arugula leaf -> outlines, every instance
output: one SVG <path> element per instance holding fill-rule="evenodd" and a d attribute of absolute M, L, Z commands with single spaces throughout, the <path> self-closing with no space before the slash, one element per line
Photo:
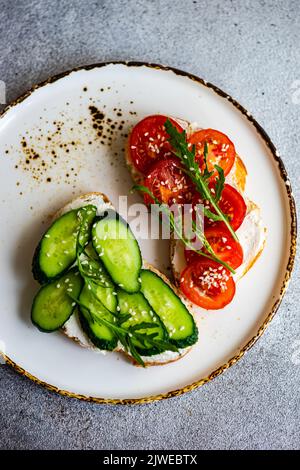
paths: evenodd
<path fill-rule="evenodd" d="M 90 232 L 92 223 L 96 215 L 97 210 L 95 206 L 89 205 L 91 206 L 85 206 L 78 210 L 78 217 L 80 221 L 80 226 L 78 234 L 78 242 L 80 246 L 82 251 L 87 244 L 90 237 Z"/>
<path fill-rule="evenodd" d="M 190 151 L 186 137 L 186 133 L 184 132 L 180 133 L 168 118 L 165 124 L 165 128 L 170 137 L 168 140 L 173 148 L 173 152 L 180 160 L 184 167 L 185 172 L 190 178 L 196 187 L 203 199 L 208 201 L 216 212 L 216 213 L 226 225 L 229 231 L 235 240 L 238 240 L 237 236 L 231 226 L 228 220 L 218 205 L 209 188 L 207 179 L 201 174 L 199 166 L 195 159 L 195 147 L 194 145 Z"/>
<path fill-rule="evenodd" d="M 225 180 L 224 170 L 219 165 L 215 165 L 214 168 L 217 170 L 218 174 L 218 178 L 216 179 L 215 194 L 214 198 L 217 203 L 220 200 L 222 192 L 224 188 Z"/>
<path fill-rule="evenodd" d="M 207 180 L 211 177 L 214 172 L 212 170 L 211 173 L 208 169 L 207 159 L 208 151 L 208 145 L 206 141 L 204 144 L 204 171 L 202 175 L 205 180 Z"/>
<path fill-rule="evenodd" d="M 222 221 L 223 219 L 222 217 L 212 212 L 207 208 L 204 208 L 203 211 L 205 216 L 214 221 Z"/>

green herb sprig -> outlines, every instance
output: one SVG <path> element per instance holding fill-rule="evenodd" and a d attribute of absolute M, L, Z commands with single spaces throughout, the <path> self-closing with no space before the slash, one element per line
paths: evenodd
<path fill-rule="evenodd" d="M 124 346 L 125 351 L 129 353 L 141 366 L 145 367 L 145 364 L 134 343 L 137 342 L 144 348 L 154 347 L 160 350 L 178 351 L 178 348 L 169 341 L 163 340 L 157 338 L 158 332 L 146 333 L 140 331 L 145 329 L 150 330 L 157 327 L 157 324 L 153 322 L 141 322 L 140 324 L 132 325 L 125 329 L 122 325 L 132 317 L 129 313 L 116 313 L 108 311 L 99 299 L 97 295 L 97 290 L 98 286 L 111 288 L 112 284 L 108 286 L 99 279 L 95 273 L 95 267 L 92 263 L 93 259 L 89 254 L 85 252 L 82 243 L 82 231 L 79 230 L 76 247 L 76 252 L 77 266 L 80 274 L 99 307 L 103 310 L 107 310 L 107 313 L 113 315 L 114 321 L 110 321 L 99 314 L 95 308 L 88 307 L 79 300 L 70 294 L 71 299 L 87 311 L 92 322 L 106 326 L 112 330 L 115 334 L 120 343 Z M 83 251 L 89 264 L 83 265 L 80 258 Z"/>
<path fill-rule="evenodd" d="M 224 173 L 221 167 L 215 165 L 218 175 L 216 182 L 216 193 L 214 196 L 209 188 L 208 181 L 214 172 L 208 172 L 207 161 L 208 147 L 206 142 L 204 146 L 204 158 L 205 168 L 203 174 L 201 174 L 199 166 L 195 158 L 196 153 L 194 144 L 190 150 L 186 137 L 186 131 L 179 132 L 168 118 L 165 124 L 165 128 L 169 136 L 169 141 L 171 145 L 173 153 L 177 156 L 184 167 L 182 169 L 190 178 L 196 187 L 203 199 L 208 201 L 216 212 L 214 215 L 208 208 L 204 208 L 204 215 L 214 220 L 224 221 L 224 223 L 235 240 L 238 240 L 237 236 L 230 224 L 226 216 L 219 207 L 218 203 L 225 181 Z"/>

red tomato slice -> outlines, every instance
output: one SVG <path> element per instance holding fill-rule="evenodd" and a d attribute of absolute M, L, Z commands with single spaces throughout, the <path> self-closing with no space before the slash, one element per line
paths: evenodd
<path fill-rule="evenodd" d="M 175 204 L 186 204 L 191 203 L 194 191 L 193 185 L 186 174 L 181 170 L 179 161 L 175 158 L 169 158 L 159 161 L 153 166 L 150 172 L 144 181 L 144 184 L 160 202 L 170 205 Z M 144 200 L 145 204 L 155 203 L 148 194 L 144 194 Z"/>
<path fill-rule="evenodd" d="M 202 257 L 188 265 L 182 273 L 180 281 L 180 287 L 182 291 L 188 299 L 197 305 L 207 310 L 214 309 L 221 309 L 231 302 L 235 294 L 235 283 L 229 271 L 224 267 L 218 263 L 206 258 Z"/>
<path fill-rule="evenodd" d="M 215 163 L 223 169 L 225 177 L 229 173 L 234 163 L 236 153 L 234 145 L 226 135 L 216 130 L 210 129 L 204 129 L 195 132 L 190 136 L 189 141 L 190 144 L 194 144 L 196 148 L 196 158 L 202 171 L 204 170 L 204 143 L 206 142 L 208 146 L 207 165 L 209 171 L 213 171 Z M 213 180 L 219 173 L 215 170 L 211 178 Z"/>
<path fill-rule="evenodd" d="M 236 269 L 242 264 L 243 260 L 243 251 L 241 246 L 239 242 L 235 241 L 228 230 L 221 227 L 210 227 L 205 231 L 205 235 L 214 252 L 221 260 L 225 262 L 234 269 Z M 194 261 L 200 259 L 204 257 L 194 251 L 185 248 L 185 257 L 188 264 L 190 264 Z M 208 253 L 205 249 L 204 252 Z"/>
<path fill-rule="evenodd" d="M 129 142 L 129 148 L 132 161 L 135 167 L 143 174 L 147 174 L 154 162 L 171 156 L 171 146 L 167 139 L 168 139 L 168 135 L 165 129 L 164 125 L 168 118 L 167 116 L 159 115 L 153 115 L 145 118 L 134 127 L 130 135 Z M 175 121 L 170 119 L 173 125 L 181 132 L 183 131 L 182 127 Z"/>
<path fill-rule="evenodd" d="M 228 184 L 225 184 L 218 204 L 223 213 L 229 217 L 230 224 L 234 231 L 238 229 L 242 223 L 245 217 L 247 208 L 244 200 L 242 196 L 235 188 Z M 222 222 L 215 222 L 205 217 L 205 228 L 209 226 L 220 227 L 226 229 L 226 225 Z M 200 193 L 195 193 L 193 199 L 193 205 L 199 204 L 203 203 L 199 194 Z M 212 212 L 215 212 L 213 208 L 209 207 Z M 211 184 L 210 186 L 212 190 L 213 189 Z"/>

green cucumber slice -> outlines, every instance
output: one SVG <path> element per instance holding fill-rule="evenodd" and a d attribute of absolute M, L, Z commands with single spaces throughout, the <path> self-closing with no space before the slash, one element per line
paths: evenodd
<path fill-rule="evenodd" d="M 129 226 L 116 212 L 109 210 L 104 213 L 102 217 L 98 218 L 93 225 L 92 231 L 93 247 L 98 254 L 112 279 L 115 283 L 124 290 L 130 293 L 140 291 L 139 274 L 142 264 L 142 260 L 139 246 Z"/>
<path fill-rule="evenodd" d="M 72 295 L 74 298 L 78 298 L 83 285 L 83 281 L 77 270 L 71 270 L 64 275 L 59 279 L 52 282 L 41 287 L 34 299 L 31 312 L 31 318 L 34 325 L 40 330 L 44 332 L 51 332 L 57 330 L 63 326 L 65 322 L 69 319 L 76 307 L 76 302 L 68 295 Z"/>
<path fill-rule="evenodd" d="M 91 244 L 89 244 L 81 255 L 80 257 L 81 267 L 85 276 L 86 276 L 91 280 L 97 285 L 97 297 L 108 310 L 115 313 L 117 312 L 117 298 L 115 290 L 115 286 L 105 268 L 101 262 L 98 256 L 94 250 Z"/>
<path fill-rule="evenodd" d="M 113 322 L 115 318 L 111 312 L 100 302 L 98 302 L 93 293 L 88 288 L 86 284 L 81 292 L 79 300 L 81 302 L 80 309 L 80 320 L 83 329 L 95 346 L 102 350 L 114 350 L 117 345 L 117 338 L 113 331 L 108 326 L 99 324 L 91 318 L 89 311 L 84 308 L 83 305 L 89 309 L 93 315 L 99 317 L 99 319 L 103 318 L 111 322 Z M 98 289 L 97 291 L 97 298 L 98 296 Z"/>
<path fill-rule="evenodd" d="M 167 284 L 156 274 L 149 270 L 142 270 L 140 274 L 141 280 L 141 291 L 153 309 L 164 324 L 169 335 L 170 341 L 172 343 L 179 348 L 184 348 L 193 345 L 198 340 L 198 330 L 193 317 L 181 300 Z"/>
<path fill-rule="evenodd" d="M 33 258 L 32 269 L 33 275 L 36 280 L 42 284 L 59 277 L 73 264 L 76 258 L 76 246 L 78 233 L 80 229 L 79 241 L 82 247 L 87 243 L 90 232 L 90 227 L 95 217 L 97 210 L 96 206 L 88 205 L 79 209 L 73 210 L 63 215 L 55 221 L 43 236 L 36 250 Z"/>
<path fill-rule="evenodd" d="M 157 326 L 150 329 L 142 329 L 137 332 L 141 333 L 157 333 L 156 339 L 164 340 L 168 338 L 168 335 L 166 329 L 158 316 L 151 308 L 151 307 L 141 292 L 130 294 L 118 288 L 118 298 L 119 314 L 131 314 L 131 317 L 125 322 L 121 324 L 123 328 L 127 329 L 131 326 L 139 324 L 143 322 L 155 323 Z M 139 354 L 143 356 L 149 356 L 163 352 L 166 349 L 154 347 L 149 344 L 147 348 L 143 347 L 137 340 L 133 339 L 132 341 Z"/>

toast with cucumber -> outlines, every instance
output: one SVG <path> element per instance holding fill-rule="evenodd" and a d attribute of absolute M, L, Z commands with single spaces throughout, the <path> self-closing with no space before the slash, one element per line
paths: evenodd
<path fill-rule="evenodd" d="M 179 359 L 189 351 L 198 338 L 198 330 L 187 303 L 165 276 L 143 261 L 138 243 L 126 221 L 116 212 L 108 198 L 103 193 L 89 193 L 75 199 L 61 209 L 54 217 L 52 224 L 44 234 L 34 254 L 32 268 L 34 278 L 42 285 L 34 298 L 31 314 L 32 322 L 40 331 L 49 332 L 61 329 L 64 334 L 82 346 L 98 352 L 117 351 L 123 353 L 132 360 L 135 365 L 149 366 L 166 364 Z"/>

